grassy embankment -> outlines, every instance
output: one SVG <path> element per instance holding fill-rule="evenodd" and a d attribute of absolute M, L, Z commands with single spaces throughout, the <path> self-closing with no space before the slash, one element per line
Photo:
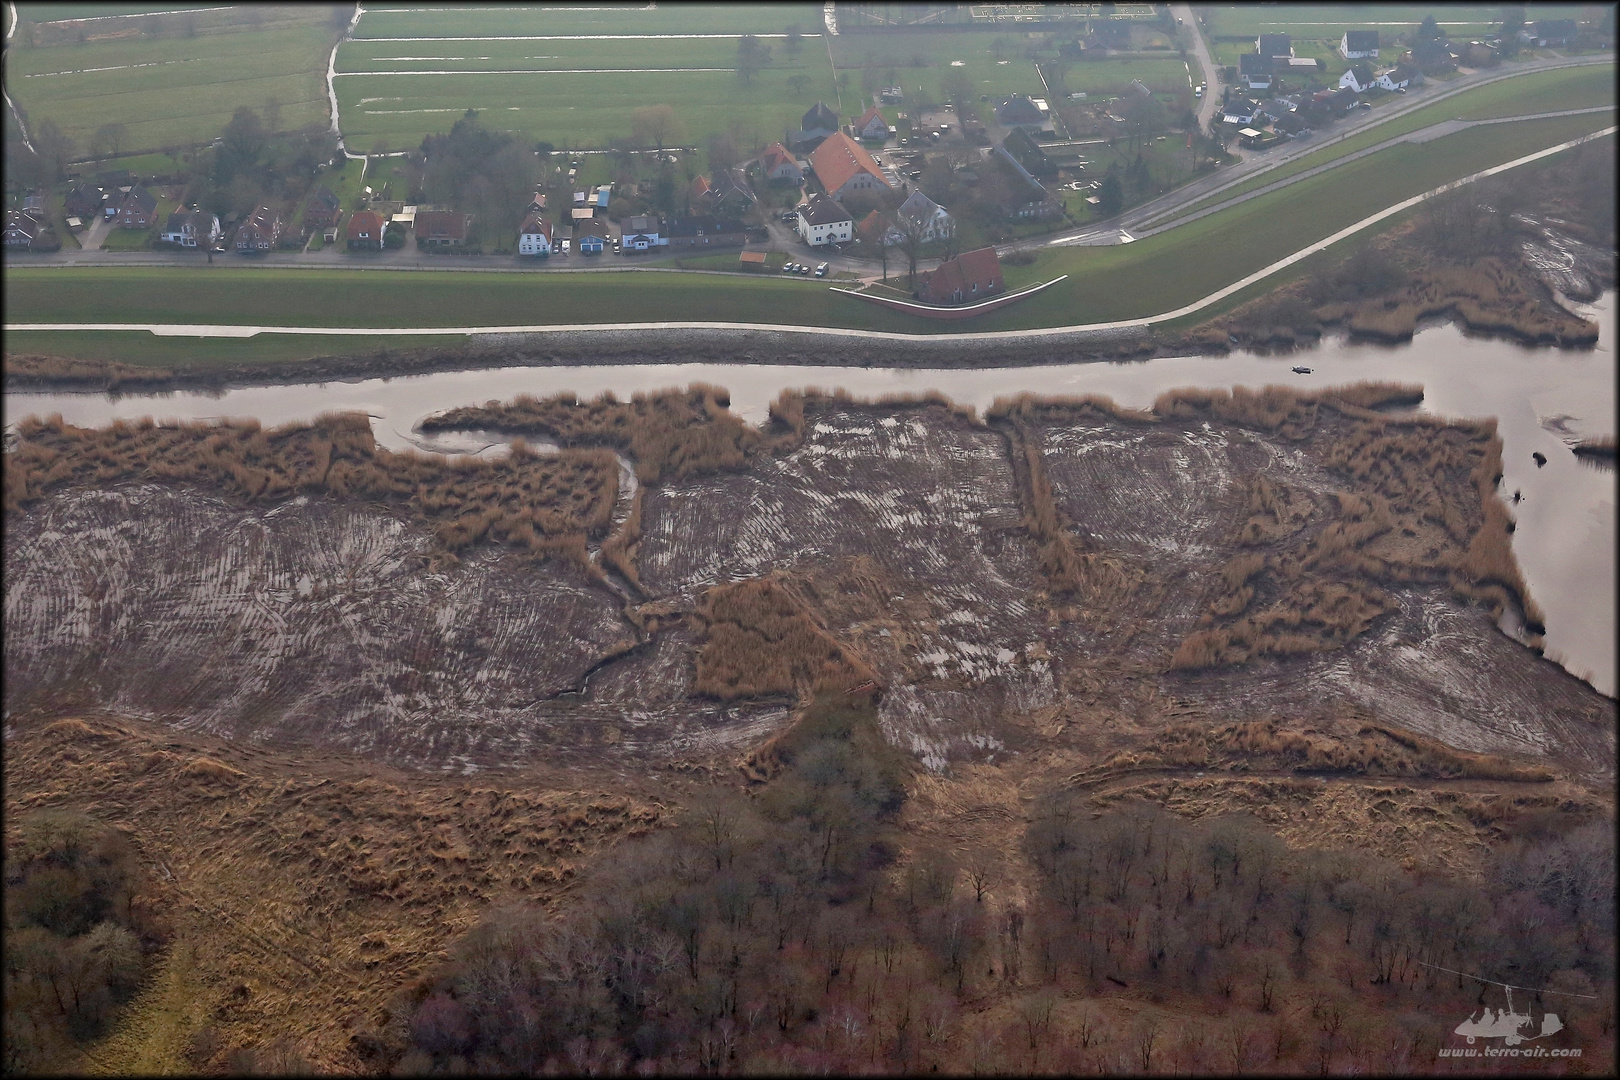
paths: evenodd
<path fill-rule="evenodd" d="M 1435 103 L 1314 152 L 1181 208 L 1169 221 L 1196 212 L 1264 186 L 1317 167 L 1398 136 L 1451 119 L 1479 120 L 1615 104 L 1614 68 L 1602 64 L 1588 67 L 1538 72 L 1476 88 Z"/>
<path fill-rule="evenodd" d="M 693 319 L 855 327 L 918 333 L 960 331 L 961 326 L 920 321 L 853 301 L 811 283 L 771 278 L 615 274 L 559 275 L 538 281 L 527 276 L 296 270 L 112 269 L 18 269 L 8 271 L 8 318 L 17 322 L 74 322 L 93 311 L 98 321 L 217 322 L 275 325 L 511 325 L 518 319 L 558 323 L 623 321 L 628 290 L 633 290 L 637 321 Z M 1143 317 L 1190 302 L 1392 203 L 1480 169 L 1594 130 L 1608 119 L 1596 114 L 1465 131 L 1421 146 L 1401 145 L 1139 243 L 1105 248 L 1060 248 L 1040 252 L 1030 266 L 1007 268 L 1012 288 L 1068 273 L 1068 280 L 1005 312 L 973 321 L 973 332 Z M 71 355 L 71 348 L 96 349 L 132 363 L 161 356 L 168 364 L 260 356 L 253 342 L 169 339 L 157 349 L 123 351 L 104 335 L 17 332 L 7 334 L 7 353 Z M 1310 271 L 1301 264 L 1186 320 L 1197 323 Z M 291 359 L 298 349 L 285 342 L 267 346 L 262 357 Z M 321 338 L 319 354 L 355 352 L 338 339 Z M 253 274 L 257 289 L 243 290 L 241 274 Z M 349 302 L 335 308 L 331 297 L 340 291 Z M 405 339 L 387 339 L 387 347 L 405 347 Z"/>
<path fill-rule="evenodd" d="M 8 57 L 7 89 L 33 125 L 49 117 L 84 151 L 98 128 L 114 120 L 128 129 L 121 152 L 157 150 L 206 142 L 222 131 L 236 107 L 247 106 L 263 111 L 272 100 L 279 104 L 279 129 L 289 130 L 328 119 L 323 70 L 334 32 L 328 7 L 258 8 L 217 26 L 201 27 L 193 38 L 169 29 L 117 39 L 30 47 L 19 35 Z M 44 7 L 22 13 L 22 19 L 57 19 L 71 16 Z M 87 33 L 113 33 L 108 24 L 89 23 Z M 126 32 L 138 20 L 118 20 Z M 223 17 L 214 12 L 197 19 Z"/>

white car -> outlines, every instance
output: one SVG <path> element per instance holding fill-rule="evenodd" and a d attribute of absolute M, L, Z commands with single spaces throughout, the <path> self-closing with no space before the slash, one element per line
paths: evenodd
<path fill-rule="evenodd" d="M 1200 85 L 1195 88 L 1194 92 L 1195 98 L 1201 99 L 1204 94 L 1204 85 Z"/>
<path fill-rule="evenodd" d="M 569 255 L 571 248 L 571 240 L 567 239 L 563 239 L 561 242 L 560 254 L 564 256 Z"/>
<path fill-rule="evenodd" d="M 815 276 L 820 277 L 825 277 L 829 270 L 830 264 L 826 262 L 823 262 L 818 265 L 814 272 Z"/>

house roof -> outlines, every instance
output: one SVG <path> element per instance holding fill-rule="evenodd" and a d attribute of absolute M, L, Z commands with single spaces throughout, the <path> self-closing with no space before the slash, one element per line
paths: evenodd
<path fill-rule="evenodd" d="M 1403 63 L 1396 65 L 1386 73 L 1392 81 L 1397 82 L 1408 81 L 1421 75 L 1416 67 Z"/>
<path fill-rule="evenodd" d="M 452 211 L 418 211 L 415 218 L 415 228 L 419 238 L 429 238 L 466 239 L 469 223 L 468 214 Z"/>
<path fill-rule="evenodd" d="M 858 130 L 865 130 L 874 119 L 887 129 L 888 123 L 876 105 L 868 108 L 855 123 L 854 127 Z"/>
<path fill-rule="evenodd" d="M 967 252 L 946 261 L 928 277 L 925 283 L 926 295 L 939 298 L 948 297 L 959 290 L 964 294 L 972 294 L 976 283 L 981 293 L 1004 283 L 998 257 L 994 247 L 984 247 Z"/>
<path fill-rule="evenodd" d="M 919 190 L 910 195 L 900 206 L 896 212 L 899 218 L 919 229 L 927 226 L 942 209 L 939 205 L 935 203 Z"/>
<path fill-rule="evenodd" d="M 347 236 L 351 239 L 359 239 L 362 232 L 372 236 L 380 237 L 384 229 L 384 220 L 379 213 L 369 210 L 360 210 L 351 215 L 347 227 Z"/>
<path fill-rule="evenodd" d="M 712 190 L 716 198 L 723 200 L 735 194 L 740 196 L 751 203 L 757 202 L 757 197 L 748 183 L 742 176 L 742 170 L 736 166 L 726 170 L 716 172 L 712 186 Z"/>
<path fill-rule="evenodd" d="M 324 184 L 318 187 L 311 199 L 311 204 L 318 204 L 328 209 L 336 209 L 340 207 L 340 199 Z"/>
<path fill-rule="evenodd" d="M 1147 97 L 1152 97 L 1152 91 L 1143 83 L 1138 79 L 1133 79 L 1130 84 L 1130 89 L 1142 96 Z"/>
<path fill-rule="evenodd" d="M 802 218 L 808 225 L 821 225 L 842 222 L 853 222 L 852 218 L 842 206 L 824 194 L 816 193 L 811 195 L 806 209 L 800 213 Z"/>
<path fill-rule="evenodd" d="M 758 264 L 762 265 L 766 262 L 767 256 L 767 252 L 763 251 L 744 251 L 739 254 L 739 263 L 746 264 Z"/>
<path fill-rule="evenodd" d="M 150 213 L 156 208 L 156 199 L 144 185 L 137 185 L 132 188 L 125 198 L 123 205 L 133 210 L 138 210 Z"/>
<path fill-rule="evenodd" d="M 1344 43 L 1348 51 L 1372 51 L 1380 48 L 1380 38 L 1378 30 L 1346 30 L 1344 37 Z"/>
<path fill-rule="evenodd" d="M 872 156 L 852 138 L 838 131 L 826 139 L 812 154 L 810 160 L 818 179 L 829 193 L 836 192 L 860 172 L 869 173 L 885 186 L 890 186 Z"/>
<path fill-rule="evenodd" d="M 705 216 L 694 216 L 689 218 L 672 219 L 665 224 L 665 234 L 671 238 L 690 237 L 701 235 L 732 235 L 746 232 L 746 225 L 739 220 L 732 218 Z"/>
<path fill-rule="evenodd" d="M 801 129 L 806 132 L 815 131 L 835 131 L 838 126 L 838 118 L 836 113 L 823 102 L 819 101 L 803 115 L 801 122 Z"/>
<path fill-rule="evenodd" d="M 271 231 L 280 221 L 280 216 L 267 205 L 261 205 L 247 221 L 244 227 L 267 231 Z"/>
<path fill-rule="evenodd" d="M 6 225 L 6 231 L 15 231 L 32 239 L 42 227 L 41 223 L 28 213 L 23 211 L 15 210 L 7 212 Z"/>
<path fill-rule="evenodd" d="M 766 171 L 773 171 L 784 163 L 797 166 L 796 158 L 778 141 L 764 151 L 760 159 Z"/>
<path fill-rule="evenodd" d="M 1240 55 L 1239 71 L 1241 75 L 1262 75 L 1271 74 L 1273 65 L 1270 57 L 1255 53 L 1249 53 Z"/>
<path fill-rule="evenodd" d="M 711 186 L 707 178 L 700 175 L 693 178 L 689 188 L 689 198 L 694 201 L 708 194 L 711 190 Z"/>
<path fill-rule="evenodd" d="M 1258 36 L 1257 45 L 1257 52 L 1267 57 L 1288 56 L 1292 54 L 1291 36 L 1285 33 L 1263 33 Z"/>
<path fill-rule="evenodd" d="M 1551 20 L 1541 20 L 1536 23 L 1536 37 L 1568 37 L 1577 35 L 1577 25 L 1576 20 L 1566 19 L 1555 19 Z"/>
<path fill-rule="evenodd" d="M 1349 72 L 1354 78 L 1358 86 L 1366 86 L 1374 80 L 1374 76 L 1370 68 L 1365 64 L 1358 63 L 1349 68 Z"/>
<path fill-rule="evenodd" d="M 520 235 L 538 234 L 544 237 L 549 241 L 551 237 L 551 226 L 542 216 L 530 213 L 524 220 L 520 228 Z"/>
<path fill-rule="evenodd" d="M 880 211 L 874 209 L 857 225 L 855 231 L 864 240 L 876 240 L 894 227 L 887 217 Z"/>
<path fill-rule="evenodd" d="M 656 216 L 648 215 L 640 215 L 623 219 L 621 232 L 627 235 L 637 233 L 657 234 L 660 229 L 660 221 Z"/>
<path fill-rule="evenodd" d="M 1015 95 L 996 107 L 995 113 L 998 120 L 1003 123 L 1038 123 L 1042 118 L 1040 109 L 1028 95 Z"/>

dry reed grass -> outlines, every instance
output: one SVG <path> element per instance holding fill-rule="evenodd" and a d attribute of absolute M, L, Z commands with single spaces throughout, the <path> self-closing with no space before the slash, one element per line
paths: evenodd
<path fill-rule="evenodd" d="M 387 504 L 411 511 L 450 554 L 484 540 L 515 544 L 537 556 L 564 555 L 587 567 L 586 537 L 602 535 L 610 523 L 618 485 L 617 463 L 609 451 L 570 451 L 541 457 L 519 441 L 505 459 L 450 459 L 413 452 L 398 453 L 377 449 L 364 414 L 328 414 L 311 423 L 264 430 L 256 421 L 159 425 L 148 419 L 91 430 L 65 424 L 59 416 L 20 422 L 16 450 L 5 455 L 4 504 L 13 513 L 51 492 L 69 487 L 99 487 L 130 480 L 196 484 L 241 502 L 270 501 L 305 493 Z"/>
<path fill-rule="evenodd" d="M 1031 414 L 1073 417 L 1078 408 L 1093 408 L 1092 403 L 1061 402 L 1050 415 L 1043 412 L 1038 401 L 1027 396 L 997 403 L 1007 405 L 995 424 L 1007 440 L 1017 489 L 1025 509 L 1024 524 L 1035 543 L 1037 567 L 1052 597 L 1079 599 L 1089 614 L 1114 609 L 1134 591 L 1140 577 L 1117 560 L 1092 549 L 1074 534 L 1059 511 L 1040 450 L 1023 417 Z"/>
<path fill-rule="evenodd" d="M 601 556 L 604 562 L 618 571 L 640 594 L 645 595 L 639 576 L 636 558 L 640 538 L 644 488 L 638 487 L 634 495 L 631 508 L 620 528 L 611 535 L 602 545 Z"/>
<path fill-rule="evenodd" d="M 693 692 L 728 701 L 746 697 L 794 695 L 806 702 L 817 692 L 841 694 L 876 690 L 877 675 L 869 665 L 839 644 L 813 620 L 804 606 L 786 587 L 768 577 L 715 587 L 706 594 L 693 616 L 704 638 L 697 656 Z"/>
<path fill-rule="evenodd" d="M 1615 436 L 1609 435 L 1580 441 L 1572 448 L 1572 452 L 1579 457 L 1585 457 L 1613 462 L 1616 458 L 1616 441 Z"/>
<path fill-rule="evenodd" d="M 1511 549 L 1512 519 L 1495 489 L 1501 475 L 1501 444 L 1492 421 L 1446 421 L 1427 416 L 1389 417 L 1374 410 L 1421 400 L 1422 387 L 1397 384 L 1359 384 L 1304 394 L 1275 386 L 1259 391 L 1180 390 L 1161 396 L 1154 409 L 1162 415 L 1188 421 L 1215 418 L 1297 439 L 1314 430 L 1320 464 L 1349 481 L 1350 489 L 1335 493 L 1336 511 L 1318 531 L 1277 554 L 1268 567 L 1281 598 L 1267 610 L 1227 626 L 1209 625 L 1244 613 L 1253 597 L 1246 582 L 1217 581 L 1202 626 L 1180 644 L 1170 666 L 1183 669 L 1245 662 L 1264 655 L 1331 648 L 1364 632 L 1391 603 L 1377 585 L 1446 581 L 1458 595 L 1487 604 L 1499 619 L 1510 606 L 1523 614 L 1532 647 L 1539 647 L 1543 616 L 1529 595 Z M 1239 530 L 1239 543 L 1273 545 L 1300 534 L 1311 511 L 1309 498 L 1292 492 L 1282 497 L 1268 479 L 1249 479 L 1246 494 L 1250 518 Z"/>
<path fill-rule="evenodd" d="M 423 431 L 464 430 L 495 430 L 507 433 L 544 436 L 564 446 L 612 446 L 633 458 L 639 481 L 652 483 L 710 472 L 743 468 L 764 442 L 760 434 L 729 411 L 729 393 L 723 389 L 695 383 L 685 391 L 673 389 L 650 394 L 635 394 L 629 402 L 619 402 L 610 392 L 584 403 L 569 393 L 542 400 L 522 394 L 509 403 L 491 401 L 484 405 L 453 409 L 423 422 Z"/>
<path fill-rule="evenodd" d="M 1546 767 L 1521 765 L 1502 757 L 1460 751 L 1439 741 L 1386 724 L 1360 723 L 1351 731 L 1347 725 L 1329 725 L 1329 731 L 1317 727 L 1291 728 L 1274 719 L 1231 723 L 1211 728 L 1195 724 L 1178 725 L 1159 733 L 1138 749 L 1117 753 L 1095 767 L 1070 777 L 1071 783 L 1092 784 L 1132 772 L 1193 769 L 1210 771 L 1338 773 L 1351 775 L 1537 782 L 1552 782 L 1556 775 Z"/>
<path fill-rule="evenodd" d="M 173 372 L 166 369 L 139 367 L 114 361 L 93 360 L 37 355 L 7 355 L 3 359 L 4 375 L 22 378 L 31 384 L 52 382 L 112 391 L 136 389 L 163 384 L 173 377 Z"/>

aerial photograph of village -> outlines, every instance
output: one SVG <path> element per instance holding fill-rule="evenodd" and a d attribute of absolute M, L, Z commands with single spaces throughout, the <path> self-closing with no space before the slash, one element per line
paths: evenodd
<path fill-rule="evenodd" d="M 1616 4 L 1004 3 L 181 4 L 4 2 L 3 1067 L 6 1075 L 1612 1075 L 1616 1068 Z"/>

